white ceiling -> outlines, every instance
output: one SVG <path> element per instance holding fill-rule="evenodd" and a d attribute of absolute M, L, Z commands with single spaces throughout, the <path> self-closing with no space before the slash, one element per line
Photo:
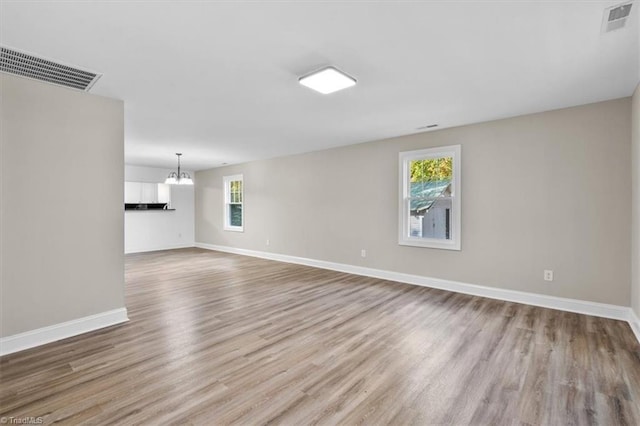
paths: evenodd
<path fill-rule="evenodd" d="M 601 35 L 603 8 L 619 2 L 533 1 L 403 2 L 397 1 L 195 2 L 153 2 L 1 1 L 0 44 L 105 74 L 90 92 L 125 100 L 125 152 L 127 164 L 175 167 L 175 152 L 183 152 L 183 167 L 196 170 L 245 161 L 316 150 L 418 132 L 415 128 L 436 122 L 442 128 L 628 96 L 639 81 L 639 34 L 636 9 L 625 29 Z M 298 77 L 325 65 L 333 65 L 358 79 L 357 86 L 329 95 L 320 95 L 298 84 Z"/>

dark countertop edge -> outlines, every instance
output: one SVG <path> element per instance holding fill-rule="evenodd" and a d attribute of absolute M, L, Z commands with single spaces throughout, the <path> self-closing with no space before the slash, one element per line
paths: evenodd
<path fill-rule="evenodd" d="M 126 209 L 123 211 L 128 212 L 163 212 L 174 211 L 177 209 Z"/>

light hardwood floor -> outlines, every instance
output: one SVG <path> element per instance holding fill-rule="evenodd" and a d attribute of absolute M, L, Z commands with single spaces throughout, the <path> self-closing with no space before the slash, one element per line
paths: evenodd
<path fill-rule="evenodd" d="M 307 267 L 197 249 L 187 249 L 126 256 L 127 305 L 131 322 L 1 358 L 0 416 L 42 416 L 45 424 L 56 422 L 67 424 L 274 424 L 295 425 L 318 424 L 588 425 L 640 425 L 640 348 L 627 323 L 390 282 Z"/>

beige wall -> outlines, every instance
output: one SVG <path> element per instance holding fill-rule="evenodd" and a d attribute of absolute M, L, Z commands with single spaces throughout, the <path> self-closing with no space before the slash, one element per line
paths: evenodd
<path fill-rule="evenodd" d="M 0 335 L 4 337 L 110 310 L 124 307 L 123 218 L 123 102 L 6 75 L 0 73 L 2 178 L 1 189 L 1 324 Z"/>
<path fill-rule="evenodd" d="M 196 241 L 200 242 L 290 255 L 509 289 L 629 306 L 630 294 L 630 251 L 631 173 L 630 98 L 442 130 L 299 155 L 213 169 L 196 173 Z M 462 250 L 458 252 L 398 245 L 398 152 L 451 144 L 462 144 Z M 245 233 L 222 231 L 222 176 L 243 172 L 245 181 Z M 543 280 L 543 269 L 555 270 L 555 281 L 550 283 Z M 360 258 L 360 249 L 367 249 L 367 258 Z"/>
<path fill-rule="evenodd" d="M 632 267 L 632 306 L 637 316 L 640 317 L 640 83 L 634 93 L 632 100 L 632 189 L 633 193 L 632 198 L 632 253 L 631 257 Z"/>

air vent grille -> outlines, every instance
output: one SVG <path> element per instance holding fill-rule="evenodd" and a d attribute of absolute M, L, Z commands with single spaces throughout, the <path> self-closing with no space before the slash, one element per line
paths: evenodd
<path fill-rule="evenodd" d="M 96 73 L 91 72 L 62 64 L 4 47 L 0 46 L 0 71 L 55 84 L 81 90 L 88 91 L 101 75 Z"/>
<path fill-rule="evenodd" d="M 610 7 L 605 9 L 603 18 L 602 29 L 602 33 L 610 32 L 624 27 L 629 16 L 630 15 L 633 4 L 629 2 L 629 3 L 622 4 Z"/>
<path fill-rule="evenodd" d="M 608 21 L 610 22 L 624 18 L 628 17 L 630 13 L 632 5 L 633 4 L 626 4 L 624 5 L 618 6 L 610 10 L 609 13 Z"/>
<path fill-rule="evenodd" d="M 438 127 L 438 124 L 431 124 L 422 126 L 416 128 L 416 130 L 421 130 L 430 129 Z"/>

